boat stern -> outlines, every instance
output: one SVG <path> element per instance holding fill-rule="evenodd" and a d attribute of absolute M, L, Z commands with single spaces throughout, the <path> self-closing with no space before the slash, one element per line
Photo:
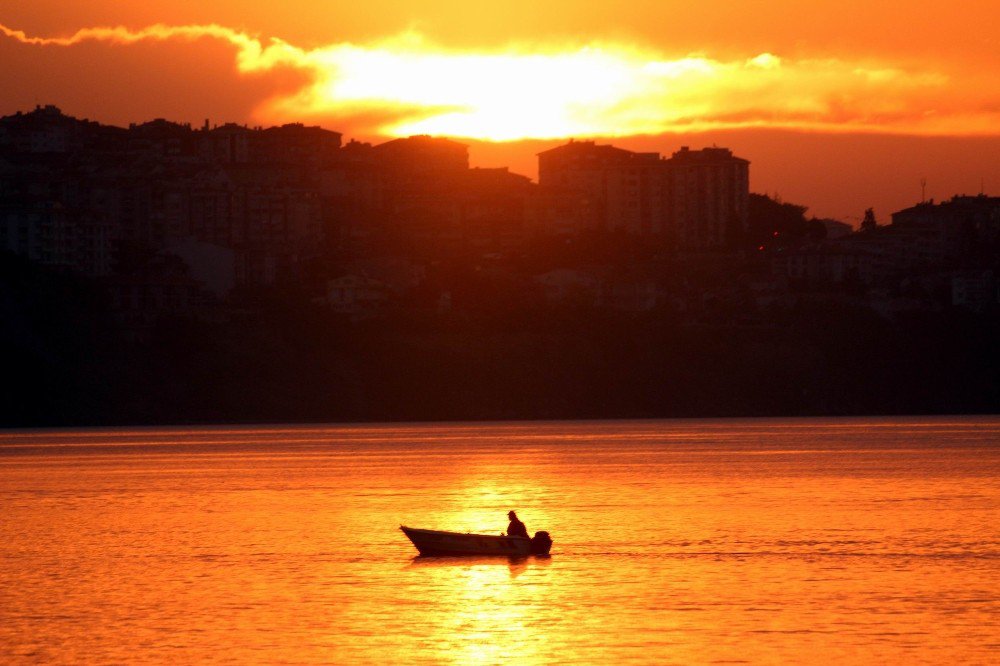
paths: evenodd
<path fill-rule="evenodd" d="M 531 541 L 531 553 L 535 555 L 548 555 L 553 543 L 552 539 L 547 531 L 537 531 Z"/>

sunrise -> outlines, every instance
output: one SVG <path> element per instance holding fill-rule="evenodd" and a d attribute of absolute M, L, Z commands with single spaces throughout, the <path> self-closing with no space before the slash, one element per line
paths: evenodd
<path fill-rule="evenodd" d="M 470 3 L 466 0 L 248 3 L 242 0 L 9 0 L 0 5 L 0 343 L 0 664 L 24 664 L 986 664 L 995 661 L 1000 613 L 1000 81 L 1000 8 L 994 0 L 852 2 L 781 0 Z"/>

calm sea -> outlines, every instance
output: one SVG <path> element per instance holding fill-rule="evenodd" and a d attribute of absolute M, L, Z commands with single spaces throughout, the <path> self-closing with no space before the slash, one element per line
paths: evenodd
<path fill-rule="evenodd" d="M 0 434 L 0 662 L 7 663 L 543 663 L 996 663 L 1000 649 L 1000 418 L 907 418 L 903 419 L 591 422 L 82 430 Z M 496 533 L 505 530 L 507 510 L 516 509 L 531 531 L 546 529 L 556 540 L 550 559 L 419 558 L 398 525 Z"/>

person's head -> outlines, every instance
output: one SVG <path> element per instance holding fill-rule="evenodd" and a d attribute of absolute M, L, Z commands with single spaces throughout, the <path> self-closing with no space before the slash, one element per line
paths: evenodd
<path fill-rule="evenodd" d="M 516 519 L 517 517 L 516 512 L 512 510 L 508 512 L 508 517 L 512 519 Z"/>

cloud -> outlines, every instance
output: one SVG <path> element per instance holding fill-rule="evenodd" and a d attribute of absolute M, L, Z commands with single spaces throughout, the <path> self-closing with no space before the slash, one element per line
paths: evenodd
<path fill-rule="evenodd" d="M 155 25 L 137 30 L 120 27 L 85 28 L 68 37 L 36 37 L 0 25 L 2 34 L 27 46 L 71 48 L 88 41 L 123 46 L 148 41 L 213 39 L 233 46 L 235 68 L 244 75 L 291 67 L 305 75 L 303 85 L 260 101 L 254 115 L 264 123 L 307 119 L 335 120 L 349 124 L 359 133 L 395 136 L 424 133 L 500 141 L 593 136 L 610 137 L 748 127 L 790 128 L 829 131 L 872 131 L 915 134 L 996 134 L 1000 125 L 998 94 L 935 70 L 841 59 L 791 59 L 767 52 L 728 62 L 699 54 L 670 60 L 657 53 L 614 43 L 590 43 L 567 48 L 515 44 L 504 49 L 478 52 L 443 48 L 413 32 L 369 44 L 339 43 L 304 49 L 275 38 L 265 39 L 220 25 Z"/>

